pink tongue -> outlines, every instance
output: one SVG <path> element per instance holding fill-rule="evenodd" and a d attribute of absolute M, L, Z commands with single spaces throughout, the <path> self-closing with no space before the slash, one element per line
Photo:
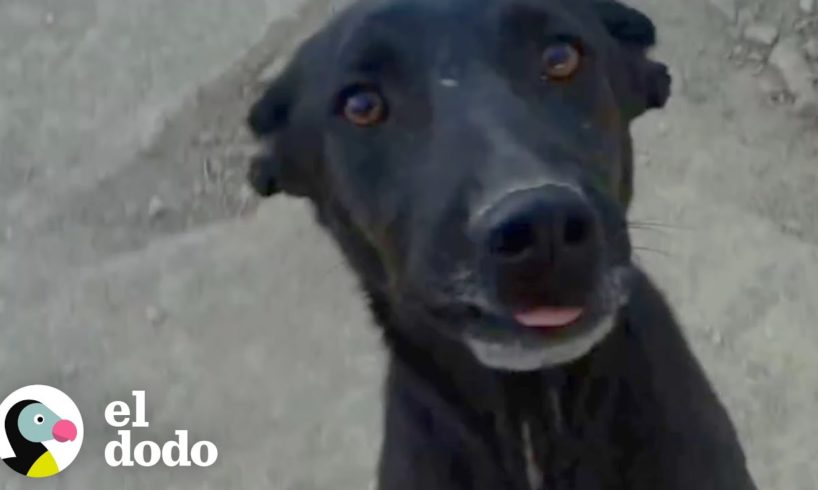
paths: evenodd
<path fill-rule="evenodd" d="M 522 324 L 528 327 L 543 328 L 554 328 L 566 326 L 579 318 L 583 312 L 583 308 L 571 307 L 542 307 L 526 311 L 515 313 L 515 319 Z"/>

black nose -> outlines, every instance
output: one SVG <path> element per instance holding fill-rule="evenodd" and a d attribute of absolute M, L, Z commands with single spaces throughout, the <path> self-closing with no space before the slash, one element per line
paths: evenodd
<path fill-rule="evenodd" d="M 512 193 L 486 212 L 478 224 L 478 233 L 485 249 L 486 256 L 501 265 L 531 264 L 557 266 L 566 256 L 581 260 L 583 256 L 592 254 L 598 233 L 593 211 L 582 196 L 568 187 L 552 185 Z"/>

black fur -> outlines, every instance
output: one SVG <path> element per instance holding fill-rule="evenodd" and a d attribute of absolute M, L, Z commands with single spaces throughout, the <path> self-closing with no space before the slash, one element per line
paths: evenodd
<path fill-rule="evenodd" d="M 4 423 L 6 435 L 14 452 L 14 456 L 3 460 L 9 467 L 22 474 L 27 474 L 30 469 L 34 464 L 47 450 L 44 444 L 27 440 L 20 432 L 18 426 L 18 420 L 22 411 L 28 406 L 38 402 L 32 400 L 22 400 L 11 407 L 6 415 Z"/>
<path fill-rule="evenodd" d="M 632 155 L 629 123 L 646 111 L 664 106 L 671 92 L 667 67 L 647 57 L 656 40 L 655 26 L 644 14 L 611 0 L 367 0 L 339 14 L 300 48 L 287 68 L 252 108 L 247 123 L 267 148 L 253 163 L 248 180 L 262 196 L 280 192 L 311 199 L 320 223 L 332 234 L 360 279 L 389 350 L 384 441 L 379 470 L 380 490 L 754 490 L 733 426 L 686 343 L 661 294 L 631 264 L 625 213 L 632 197 Z M 521 183 L 543 180 L 576 190 L 591 207 L 601 235 L 594 261 L 572 264 L 569 274 L 531 285 L 557 303 L 585 297 L 590 319 L 564 334 L 542 335 L 512 320 L 501 276 L 486 268 L 470 227 L 484 205 Z M 469 340 L 528 353 L 556 352 L 595 331 L 609 313 L 615 319 L 614 329 L 584 354 L 533 369 L 499 368 L 483 361 Z M 566 36 L 584 47 L 584 64 L 572 81 L 555 83 L 538 78 L 541 49 Z M 388 116 L 379 126 L 355 127 L 337 109 L 350 89 L 363 83 L 377 88 L 388 104 Z M 616 270 L 631 272 L 614 286 L 599 285 Z M 630 299 L 620 305 L 612 303 L 612 291 Z M 536 189 L 553 193 L 551 184 Z"/>

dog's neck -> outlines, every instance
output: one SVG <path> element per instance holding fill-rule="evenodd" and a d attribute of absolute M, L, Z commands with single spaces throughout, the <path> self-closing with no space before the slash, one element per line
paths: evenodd
<path fill-rule="evenodd" d="M 513 441 L 513 447 L 500 448 L 499 457 L 508 458 L 503 465 L 514 467 L 529 480 L 528 488 L 540 488 L 543 473 L 556 473 L 566 466 L 589 433 L 600 429 L 589 427 L 589 421 L 610 420 L 606 403 L 617 386 L 615 369 L 608 361 L 619 346 L 619 327 L 592 352 L 572 364 L 537 371 L 518 373 L 499 371 L 482 366 L 463 344 L 451 339 L 434 336 L 412 335 L 411 331 L 421 331 L 424 326 L 416 325 L 406 328 L 393 324 L 397 320 L 385 318 L 382 304 L 380 314 L 375 306 L 391 354 L 390 375 L 413 380 L 400 386 L 412 386 L 416 393 L 404 393 L 411 403 L 421 404 L 434 399 L 429 415 L 461 434 L 482 439 L 486 447 L 495 447 L 500 441 Z"/>

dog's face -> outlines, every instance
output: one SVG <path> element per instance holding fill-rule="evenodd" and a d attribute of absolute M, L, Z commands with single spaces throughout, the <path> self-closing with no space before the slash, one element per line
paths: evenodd
<path fill-rule="evenodd" d="M 574 360 L 586 353 L 610 331 L 614 316 L 627 297 L 630 251 L 625 214 L 631 196 L 631 158 L 629 122 L 647 110 L 664 105 L 671 84 L 664 65 L 648 60 L 645 52 L 654 42 L 654 27 L 645 16 L 612 0 L 376 0 L 356 4 L 305 43 L 282 74 L 252 108 L 248 124 L 267 149 L 251 166 L 250 182 L 262 196 L 281 191 L 313 200 L 321 222 L 331 231 L 369 291 L 386 302 L 401 328 L 435 327 L 416 335 L 447 336 L 463 342 L 485 366 L 510 370 L 531 370 Z"/>

